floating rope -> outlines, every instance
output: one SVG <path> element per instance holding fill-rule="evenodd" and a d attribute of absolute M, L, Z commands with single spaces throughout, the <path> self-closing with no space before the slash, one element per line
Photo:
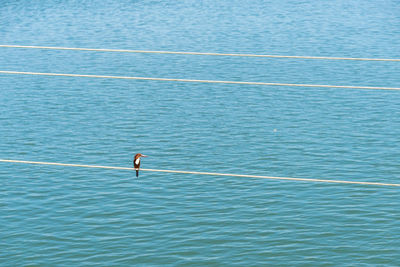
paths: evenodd
<path fill-rule="evenodd" d="M 336 180 L 319 179 L 303 178 L 280 177 L 253 175 L 232 174 L 224 173 L 201 172 L 193 171 L 164 170 L 156 169 L 140 169 L 141 171 L 156 172 L 170 173 L 189 174 L 201 175 L 218 176 L 239 177 L 246 178 L 255 178 L 264 179 L 279 180 L 298 181 L 328 183 L 347 184 L 366 185 L 385 186 L 400 187 L 400 184 L 373 182 L 354 181 Z M 70 164 L 64 163 L 46 162 L 28 161 L 16 160 L 4 159 L 0 159 L 0 162 L 11 163 L 36 164 L 41 165 L 45 165 L 62 166 L 71 167 L 94 168 L 107 169 L 124 170 L 128 170 L 132 171 L 136 169 L 132 168 L 126 167 L 104 166 L 94 165 Z"/>
<path fill-rule="evenodd" d="M 140 77 L 122 76 L 99 75 L 77 74 L 53 73 L 30 72 L 12 71 L 0 70 L 0 73 L 5 74 L 33 75 L 50 76 L 78 77 L 94 78 L 117 79 L 140 80 L 163 81 L 185 82 L 200 83 L 207 83 L 230 84 L 255 85 L 278 86 L 302 87 L 333 88 L 361 89 L 374 90 L 400 90 L 400 87 L 382 87 L 360 86 L 353 86 L 331 85 L 302 84 L 280 83 L 258 82 L 234 81 L 208 80 L 187 79 L 169 78 Z"/>
<path fill-rule="evenodd" d="M 161 51 L 139 50 L 115 49 L 106 49 L 84 48 L 58 47 L 44 46 L 34 46 L 12 45 L 0 45 L 0 47 L 9 48 L 17 48 L 36 49 L 59 50 L 89 51 L 102 52 L 111 52 L 134 53 L 140 53 L 163 54 L 191 55 L 219 56 L 244 57 L 274 58 L 300 59 L 307 59 L 330 60 L 345 60 L 368 61 L 385 61 L 400 62 L 400 59 L 373 58 L 366 58 L 344 57 L 334 57 L 312 56 L 300 56 L 278 55 L 255 54 L 231 53 L 224 53 L 202 52 L 193 52 Z"/>

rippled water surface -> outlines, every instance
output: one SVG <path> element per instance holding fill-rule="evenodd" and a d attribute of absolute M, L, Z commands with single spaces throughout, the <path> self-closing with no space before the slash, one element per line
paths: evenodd
<path fill-rule="evenodd" d="M 173 265 L 224 266 L 228 265 L 249 266 L 274 265 L 301 266 L 319 265 L 330 266 L 400 266 L 400 188 L 394 187 L 317 183 L 166 173 L 142 172 L 138 180 L 130 170 L 109 170 L 9 163 L 0 163 L 0 266 L 156 266 Z M 9 159 L 131 167 L 133 155 L 138 152 L 150 155 L 141 162 L 143 168 L 182 170 L 391 183 L 400 183 L 400 91 L 366 90 L 121 80 L 0 74 L 0 159 Z M 400 58 L 400 3 L 396 1 L 205 1 L 21 1 L 0 2 L 0 44 L 153 50 L 381 58 Z M 399 62 L 346 61 L 199 56 L 0 48 L 0 70 L 216 80 L 393 87 L 400 87 Z"/>

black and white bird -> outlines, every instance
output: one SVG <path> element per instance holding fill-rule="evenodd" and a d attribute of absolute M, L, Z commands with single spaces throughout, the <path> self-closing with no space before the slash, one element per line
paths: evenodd
<path fill-rule="evenodd" d="M 140 176 L 139 175 L 140 161 L 141 156 L 142 157 L 148 157 L 145 155 L 143 155 L 139 153 L 137 154 L 136 154 L 133 161 L 133 165 L 136 170 L 136 177 Z"/>

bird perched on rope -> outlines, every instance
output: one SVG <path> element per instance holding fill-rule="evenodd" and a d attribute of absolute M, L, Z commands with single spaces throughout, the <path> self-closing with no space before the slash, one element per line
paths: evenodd
<path fill-rule="evenodd" d="M 136 154 L 133 161 L 133 165 L 136 171 L 136 177 L 140 176 L 139 175 L 140 161 L 141 156 L 142 157 L 148 157 L 145 155 L 143 155 L 139 153 L 137 154 Z"/>

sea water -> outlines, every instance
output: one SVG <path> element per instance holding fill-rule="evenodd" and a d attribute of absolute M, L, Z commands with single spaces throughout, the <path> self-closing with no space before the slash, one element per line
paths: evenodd
<path fill-rule="evenodd" d="M 400 266 L 400 192 L 398 187 L 319 183 L 167 173 L 141 172 L 138 180 L 133 171 L 95 169 L 10 163 L 1 162 L 0 170 L 0 266 L 189 266 L 333 265 L 340 266 Z M 134 153 L 142 153 L 150 156 L 142 160 L 142 168 L 213 172 L 288 177 L 392 183 L 400 184 L 400 91 L 335 88 L 222 84 L 0 74 L 0 159 L 6 159 L 131 167 Z M 400 5 L 398 1 L 190 1 L 21 1 L 0 2 L 0 44 L 119 49 L 371 58 L 400 58 Z M 326 60 L 152 54 L 4 48 L 0 49 L 0 70 L 14 71 L 214 80 L 357 86 L 400 87 L 399 62 Z"/>

